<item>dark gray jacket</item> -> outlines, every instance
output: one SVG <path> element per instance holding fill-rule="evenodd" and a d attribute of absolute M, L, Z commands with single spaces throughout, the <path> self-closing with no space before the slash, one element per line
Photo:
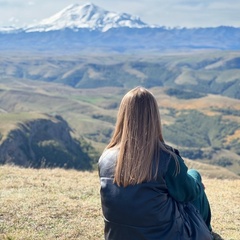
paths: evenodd
<path fill-rule="evenodd" d="M 180 202 L 170 195 L 166 181 L 167 174 L 169 174 L 168 167 L 170 162 L 175 161 L 168 152 L 160 152 L 160 158 L 158 176 L 157 180 L 132 186 L 120 187 L 113 183 L 114 171 L 118 150 L 106 150 L 99 159 L 99 173 L 101 185 L 101 198 L 102 208 L 105 224 L 105 239 L 108 240 L 194 240 L 211 240 L 212 236 L 205 223 L 199 213 L 190 203 L 186 203 L 185 199 L 189 201 L 194 199 L 198 193 L 198 187 L 190 177 L 188 180 L 187 172 L 187 168 L 182 160 L 180 165 L 181 169 L 182 180 L 187 189 L 183 189 L 183 196 L 187 197 Z M 175 179 L 171 175 L 169 179 Z M 175 180 L 180 181 L 179 178 Z M 173 183 L 177 185 L 178 187 L 178 183 Z M 182 192 L 181 189 L 177 191 Z"/>

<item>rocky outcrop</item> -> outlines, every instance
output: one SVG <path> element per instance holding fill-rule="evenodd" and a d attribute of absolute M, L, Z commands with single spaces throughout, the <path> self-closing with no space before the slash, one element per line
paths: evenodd
<path fill-rule="evenodd" d="M 71 134 L 71 129 L 65 120 L 61 116 L 49 117 L 47 118 L 31 120 L 23 123 L 18 123 L 16 129 L 11 130 L 3 140 L 0 146 L 0 164 L 12 164 L 27 167 L 39 168 L 46 167 L 74 168 L 75 169 L 92 169 L 92 161 L 88 154 L 82 149 L 81 142 L 73 138 Z"/>

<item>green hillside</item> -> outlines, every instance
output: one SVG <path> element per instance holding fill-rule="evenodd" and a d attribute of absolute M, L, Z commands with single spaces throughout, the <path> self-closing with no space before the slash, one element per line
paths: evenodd
<path fill-rule="evenodd" d="M 10 78 L 24 79 L 60 83 L 76 88 L 120 87 L 127 88 L 131 88 L 137 85 L 142 85 L 148 88 L 158 86 L 173 87 L 173 88 L 190 90 L 198 93 L 207 94 L 218 94 L 239 99 L 240 97 L 240 69 L 239 64 L 240 54 L 238 51 L 234 52 L 224 51 L 212 52 L 208 52 L 174 53 L 162 55 L 160 53 L 149 55 L 133 55 L 124 54 L 120 55 L 114 54 L 108 55 L 101 54 L 85 55 L 73 54 L 68 56 L 36 55 L 27 55 L 23 53 L 18 55 L 4 53 L 0 58 L 0 65 L 4 67 L 0 71 L 1 77 L 6 80 Z"/>
<path fill-rule="evenodd" d="M 96 160 L 94 154 L 93 148 L 80 137 L 78 140 L 67 123 L 61 116 L 52 116 L 44 114 L 38 114 L 29 112 L 27 113 L 8 113 L 0 114 L 1 127 L 0 129 L 1 133 L 0 144 L 0 164 L 4 164 L 17 165 L 22 167 L 43 168 L 49 168 L 58 167 L 67 169 L 72 168 L 80 170 L 88 170 L 92 169 Z"/>
<path fill-rule="evenodd" d="M 0 118 L 1 122 L 0 133 L 1 139 L 8 129 L 14 128 L 13 122 L 22 121 L 26 118 L 38 119 L 40 114 L 47 114 L 51 116 L 60 115 L 69 125 L 75 134 L 96 149 L 97 154 L 91 149 L 93 155 L 97 158 L 108 142 L 113 131 L 119 103 L 124 94 L 133 86 L 142 85 L 148 86 L 155 96 L 158 102 L 163 124 L 163 132 L 165 140 L 180 150 L 181 155 L 185 158 L 212 164 L 223 166 L 240 175 L 240 101 L 238 97 L 239 85 L 238 74 L 238 52 L 223 52 L 219 53 L 184 54 L 149 56 L 142 58 L 134 56 L 90 56 L 86 57 L 68 56 L 29 56 L 24 58 L 21 54 L 14 58 L 10 56 L 6 58 L 0 57 L 0 61 L 5 64 L 0 80 Z M 69 79 L 78 67 L 82 67 L 83 72 L 87 76 L 86 81 L 77 77 L 80 85 L 73 87 L 59 83 L 60 79 Z M 215 76 L 210 84 L 209 76 L 214 72 Z M 83 80 L 90 85 L 80 86 Z M 32 76 L 36 76 L 35 80 L 30 80 L 30 71 Z M 104 86 L 107 81 L 112 86 Z"/>

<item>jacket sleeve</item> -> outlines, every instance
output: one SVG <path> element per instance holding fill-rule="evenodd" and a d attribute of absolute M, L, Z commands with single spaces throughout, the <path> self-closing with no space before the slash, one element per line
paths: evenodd
<path fill-rule="evenodd" d="M 176 176 L 176 163 L 174 158 L 172 157 L 170 160 L 165 178 L 166 184 L 168 189 L 169 195 L 179 202 L 186 202 L 195 200 L 199 196 L 201 187 L 199 182 L 195 180 L 192 176 L 188 174 L 188 169 L 183 160 L 178 154 L 177 156 L 177 160 L 179 163 L 180 170 L 178 174 Z"/>

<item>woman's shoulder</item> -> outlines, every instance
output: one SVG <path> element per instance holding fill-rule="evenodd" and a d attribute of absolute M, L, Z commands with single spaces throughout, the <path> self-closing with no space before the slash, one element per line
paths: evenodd
<path fill-rule="evenodd" d="M 119 151 L 117 148 L 112 148 L 108 149 L 105 149 L 101 155 L 98 162 L 100 165 L 100 163 L 105 161 L 110 160 L 116 159 L 117 155 Z"/>
<path fill-rule="evenodd" d="M 110 148 L 112 149 L 108 149 L 104 150 L 104 151 L 100 157 L 98 163 L 98 167 L 100 176 L 104 177 L 111 176 L 113 175 L 116 163 L 117 158 L 118 150 L 117 148 Z"/>
<path fill-rule="evenodd" d="M 164 143 L 163 145 L 165 149 L 163 149 L 162 148 L 163 152 L 165 150 L 165 153 L 167 149 L 168 154 L 170 152 L 175 154 L 179 156 L 180 156 L 179 150 L 169 145 Z"/>

